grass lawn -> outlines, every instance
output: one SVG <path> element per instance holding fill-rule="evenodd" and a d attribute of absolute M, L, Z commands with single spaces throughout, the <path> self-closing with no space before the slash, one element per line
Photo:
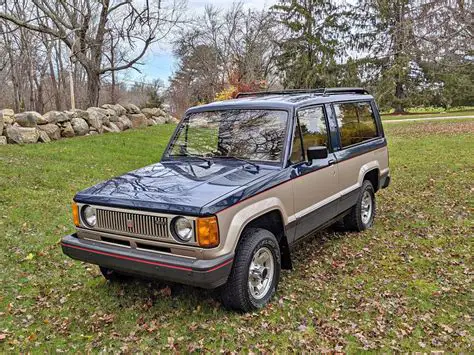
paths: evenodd
<path fill-rule="evenodd" d="M 463 120 L 458 122 L 406 123 L 387 125 L 386 132 L 389 140 L 392 186 L 378 194 L 378 213 L 375 228 L 360 234 L 345 234 L 326 230 L 307 242 L 294 253 L 294 271 L 283 271 L 279 290 L 271 305 L 259 312 L 242 315 L 223 310 L 209 292 L 182 286 L 170 286 L 144 281 L 135 281 L 121 285 L 107 283 L 99 274 L 97 267 L 70 260 L 61 253 L 59 239 L 72 230 L 70 203 L 75 192 L 99 181 L 157 161 L 174 127 L 166 125 L 115 134 L 77 138 L 47 144 L 0 146 L 0 352 L 27 352 L 102 351 L 106 352 L 209 351 L 275 351 L 310 350 L 355 351 L 375 349 L 386 351 L 473 351 L 472 241 L 474 120 Z"/>
<path fill-rule="evenodd" d="M 452 111 L 437 113 L 413 113 L 402 115 L 382 114 L 382 119 L 385 120 L 412 119 L 417 118 L 424 118 L 447 117 L 470 116 L 474 116 L 474 112 L 473 108 L 468 110 L 456 111 Z"/>

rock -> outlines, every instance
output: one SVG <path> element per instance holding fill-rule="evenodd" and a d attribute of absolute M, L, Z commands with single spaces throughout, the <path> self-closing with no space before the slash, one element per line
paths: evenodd
<path fill-rule="evenodd" d="M 130 120 L 132 124 L 132 128 L 146 127 L 147 125 L 147 119 L 145 115 L 143 114 L 128 114 L 127 116 Z"/>
<path fill-rule="evenodd" d="M 8 142 L 10 143 L 23 144 L 36 143 L 39 137 L 39 133 L 37 129 L 32 127 L 8 126 L 6 130 L 6 134 Z"/>
<path fill-rule="evenodd" d="M 63 124 L 61 131 L 61 136 L 63 137 L 70 138 L 75 136 L 75 133 L 73 128 L 71 124 L 71 122 L 67 122 Z"/>
<path fill-rule="evenodd" d="M 36 127 L 39 121 L 47 123 L 47 121 L 38 113 L 33 111 L 29 111 L 27 112 L 15 114 L 14 119 L 14 121 L 23 127 Z"/>
<path fill-rule="evenodd" d="M 132 104 L 127 104 L 123 106 L 126 109 L 127 113 L 132 114 L 139 114 L 141 113 L 139 108 L 136 105 Z"/>
<path fill-rule="evenodd" d="M 87 134 L 88 132 L 89 134 L 89 126 L 87 122 L 83 119 L 78 117 L 71 119 L 71 124 L 73 129 L 76 136 L 82 136 Z"/>
<path fill-rule="evenodd" d="M 121 123 L 123 126 L 122 130 L 132 129 L 132 123 L 130 119 L 126 116 L 120 116 L 119 119 L 118 123 Z"/>
<path fill-rule="evenodd" d="M 116 122 L 118 121 L 118 117 L 116 113 L 113 109 L 106 109 L 106 113 L 105 113 L 108 118 L 109 121 L 112 122 Z"/>
<path fill-rule="evenodd" d="M 1 112 L 3 116 L 4 126 L 13 124 L 14 120 L 14 111 L 11 109 L 2 109 Z M 1 134 L 1 130 L 0 132 Z"/>
<path fill-rule="evenodd" d="M 152 119 L 147 119 L 147 125 L 150 126 L 157 125 L 157 123 Z"/>
<path fill-rule="evenodd" d="M 67 115 L 70 121 L 73 118 L 77 117 L 77 115 L 75 111 L 69 110 L 67 111 L 62 112 Z"/>
<path fill-rule="evenodd" d="M 146 118 L 151 118 L 154 116 L 166 116 L 166 113 L 162 110 L 159 108 L 144 108 L 140 111 L 148 117 Z"/>
<path fill-rule="evenodd" d="M 122 131 L 124 130 L 124 126 L 122 122 L 118 121 L 119 122 L 115 122 L 115 125 L 120 129 L 118 130 Z"/>
<path fill-rule="evenodd" d="M 120 128 L 114 123 L 113 122 L 109 122 L 107 126 L 109 128 L 113 131 L 111 132 L 121 132 Z"/>
<path fill-rule="evenodd" d="M 125 115 L 127 112 L 125 108 L 121 105 L 119 104 L 115 104 L 113 108 L 116 112 L 117 115 L 120 116 Z"/>
<path fill-rule="evenodd" d="M 107 110 L 100 108 L 96 107 L 92 107 L 87 109 L 89 113 L 89 122 L 88 120 L 89 125 L 93 126 L 94 127 L 100 132 L 100 128 L 104 125 L 105 125 L 110 121 L 108 116 L 107 115 Z M 90 123 L 92 119 L 93 123 Z"/>
<path fill-rule="evenodd" d="M 110 133 L 114 132 L 113 129 L 110 128 L 106 126 L 103 126 L 102 129 L 103 129 L 103 133 Z"/>
<path fill-rule="evenodd" d="M 166 118 L 166 123 L 173 124 L 177 124 L 181 121 L 180 120 L 170 115 L 169 114 Z"/>
<path fill-rule="evenodd" d="M 64 112 L 56 111 L 50 111 L 46 113 L 43 116 L 48 123 L 61 123 L 70 121 L 71 118 L 65 113 Z"/>
<path fill-rule="evenodd" d="M 107 109 L 111 109 L 115 111 L 116 116 L 121 116 L 126 114 L 127 112 L 127 111 L 122 105 L 118 104 L 113 104 L 115 105 L 109 104 L 106 104 L 102 105 L 102 108 Z"/>
<path fill-rule="evenodd" d="M 97 135 L 100 134 L 96 131 L 91 131 L 90 130 L 89 135 Z"/>
<path fill-rule="evenodd" d="M 87 121 L 89 117 L 89 112 L 84 110 L 78 109 L 73 110 L 75 111 L 68 111 L 67 113 L 70 115 L 71 119 L 74 118 L 81 118 Z"/>
<path fill-rule="evenodd" d="M 0 145 L 6 145 L 7 143 L 7 137 L 3 136 L 0 136 Z"/>
<path fill-rule="evenodd" d="M 0 136 L 1 136 L 3 131 L 4 125 L 4 119 L 3 114 L 4 113 L 0 112 Z"/>
<path fill-rule="evenodd" d="M 39 134 L 39 138 L 38 141 L 40 142 L 47 143 L 51 142 L 51 140 L 47 133 L 44 131 L 38 130 Z"/>
<path fill-rule="evenodd" d="M 89 117 L 87 120 L 88 124 L 92 127 L 99 132 L 102 132 L 102 123 L 105 118 L 105 114 L 95 108 L 90 108 L 86 111 L 89 113 Z"/>
<path fill-rule="evenodd" d="M 61 131 L 59 127 L 55 124 L 45 124 L 47 125 L 42 125 L 38 126 L 38 128 L 39 130 L 44 132 L 48 135 L 51 140 L 59 140 L 61 137 Z"/>
<path fill-rule="evenodd" d="M 2 109 L 1 112 L 4 116 L 8 116 L 10 117 L 14 116 L 14 111 L 11 109 Z"/>
<path fill-rule="evenodd" d="M 152 117 L 153 120 L 158 124 L 165 124 L 166 122 L 166 118 L 162 116 L 157 116 L 159 117 Z"/>

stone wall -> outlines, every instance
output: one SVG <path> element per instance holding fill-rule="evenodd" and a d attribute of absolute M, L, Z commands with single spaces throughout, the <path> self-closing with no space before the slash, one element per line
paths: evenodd
<path fill-rule="evenodd" d="M 92 107 L 85 110 L 61 111 L 51 111 L 42 115 L 36 112 L 32 111 L 15 114 L 12 109 L 4 109 L 0 111 L 0 144 L 24 144 L 42 142 L 46 143 L 55 140 L 77 136 L 93 135 L 112 132 L 120 132 L 124 130 L 169 123 L 178 123 L 177 119 L 158 108 L 148 108 L 140 109 L 133 104 L 121 105 L 117 104 L 113 105 L 107 104 L 100 107 Z"/>

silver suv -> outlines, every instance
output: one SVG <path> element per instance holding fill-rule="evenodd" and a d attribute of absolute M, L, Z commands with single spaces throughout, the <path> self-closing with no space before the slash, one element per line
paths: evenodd
<path fill-rule="evenodd" d="M 61 242 L 64 253 L 73 258 L 99 265 L 105 279 L 115 280 L 134 275 L 160 279 L 207 288 L 219 288 L 222 302 L 227 307 L 243 311 L 248 311 L 264 306 L 276 292 L 281 268 L 288 269 L 292 267 L 290 250 L 305 237 L 336 222 L 342 222 L 347 230 L 362 231 L 372 226 L 375 214 L 375 192 L 390 185 L 387 145 L 378 110 L 373 98 L 365 90 L 356 88 L 329 89 L 245 93 L 232 100 L 190 108 L 175 130 L 160 162 L 98 184 L 78 193 L 74 198 L 73 211 L 76 233 L 64 237 Z"/>

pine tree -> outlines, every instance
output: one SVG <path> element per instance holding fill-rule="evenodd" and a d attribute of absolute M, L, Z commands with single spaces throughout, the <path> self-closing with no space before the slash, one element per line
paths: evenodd
<path fill-rule="evenodd" d="M 281 53 L 277 59 L 277 65 L 282 75 L 283 85 L 288 88 L 310 88 L 332 86 L 337 86 L 340 66 L 337 62 L 344 53 L 343 38 L 347 32 L 348 27 L 344 20 L 344 11 L 341 5 L 336 5 L 335 1 L 321 0 L 284 0 L 271 8 L 284 29 L 287 33 L 284 40 L 280 44 Z"/>

